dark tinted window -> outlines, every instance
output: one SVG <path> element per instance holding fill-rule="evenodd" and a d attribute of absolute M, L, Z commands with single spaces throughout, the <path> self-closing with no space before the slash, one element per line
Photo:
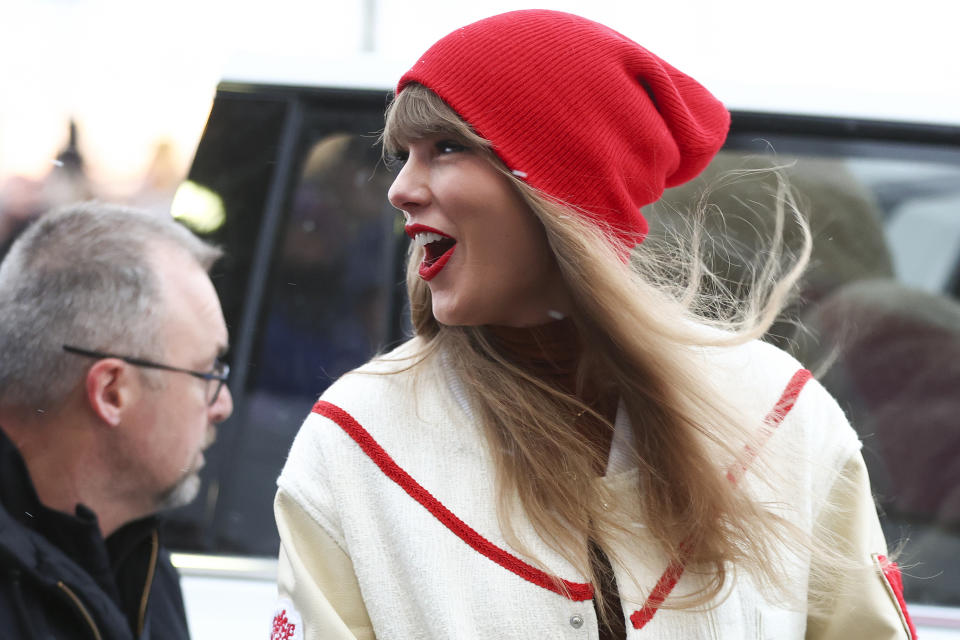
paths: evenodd
<path fill-rule="evenodd" d="M 279 232 L 248 370 L 238 441 L 220 500 L 219 548 L 247 553 L 275 554 L 278 546 L 271 508 L 276 479 L 297 430 L 321 392 L 340 375 L 363 363 L 392 340 L 401 290 L 396 270 L 404 247 L 397 234 L 395 211 L 386 203 L 387 175 L 383 169 L 377 170 L 378 151 L 371 140 L 354 132 L 317 130 L 308 148 Z"/>
<path fill-rule="evenodd" d="M 220 93 L 214 103 L 187 181 L 177 192 L 172 209 L 176 216 L 201 237 L 222 247 L 225 255 L 214 267 L 211 276 L 220 297 L 230 335 L 231 349 L 226 358 L 234 370 L 230 384 L 238 411 L 242 405 L 242 398 L 235 388 L 238 368 L 243 373 L 243 362 L 237 361 L 238 342 L 242 340 L 241 328 L 255 255 L 270 191 L 275 181 L 283 131 L 290 119 L 291 105 L 284 96 L 269 97 L 239 93 Z M 186 550 L 217 550 L 214 525 L 216 510 L 221 492 L 221 474 L 231 467 L 225 463 L 236 440 L 235 416 L 219 427 L 217 443 L 206 454 L 207 464 L 201 475 L 203 483 L 199 499 L 170 515 L 165 532 L 171 547 Z"/>
<path fill-rule="evenodd" d="M 280 98 L 261 98 L 242 95 L 231 95 L 215 101 L 189 175 L 190 186 L 180 188 L 187 193 L 197 189 L 212 200 L 183 203 L 179 191 L 173 207 L 175 214 L 203 238 L 224 248 L 225 254 L 212 273 L 231 333 L 236 332 L 242 316 L 242 311 L 269 190 L 274 181 L 283 130 L 291 108 L 287 100 Z M 222 206 L 222 218 L 210 207 Z"/>
<path fill-rule="evenodd" d="M 217 442 L 209 452 L 202 499 L 175 514 L 169 530 L 175 547 L 190 550 L 275 556 L 279 542 L 271 512 L 276 480 L 297 429 L 322 391 L 336 378 L 398 340 L 401 330 L 402 282 L 399 273 L 405 246 L 397 215 L 385 200 L 390 178 L 380 162 L 376 132 L 382 125 L 384 94 L 372 93 L 307 96 L 294 91 L 276 91 L 271 98 L 252 99 L 244 92 L 220 92 L 181 200 L 173 212 L 204 236 L 225 246 L 227 258 L 213 275 L 223 302 L 232 340 L 234 415 L 220 428 Z"/>

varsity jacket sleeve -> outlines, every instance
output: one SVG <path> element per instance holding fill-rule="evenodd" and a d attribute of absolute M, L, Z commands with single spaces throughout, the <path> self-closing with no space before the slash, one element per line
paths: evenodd
<path fill-rule="evenodd" d="M 861 454 L 857 452 L 849 460 L 834 483 L 828 496 L 827 507 L 820 515 L 819 525 L 842 541 L 846 541 L 851 558 L 857 564 L 871 567 L 866 575 L 858 574 L 845 581 L 840 579 L 831 583 L 837 588 L 826 600 L 830 608 L 826 616 L 809 617 L 807 627 L 806 640 L 911 640 L 917 637 L 903 601 L 899 570 L 886 557 L 886 546 L 871 493 L 867 471 Z"/>
<path fill-rule="evenodd" d="M 281 600 L 289 601 L 303 626 L 303 640 L 371 640 L 375 638 L 350 558 L 324 529 L 290 496 L 281 487 L 276 496 L 274 506 L 276 520 L 281 540 L 278 574 L 278 589 Z"/>

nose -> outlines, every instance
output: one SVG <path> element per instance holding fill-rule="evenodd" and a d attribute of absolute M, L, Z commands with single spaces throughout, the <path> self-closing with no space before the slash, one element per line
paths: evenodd
<path fill-rule="evenodd" d="M 232 414 L 233 408 L 233 402 L 229 387 L 225 384 L 222 388 L 216 400 L 209 410 L 211 423 L 215 424 L 223 422 Z"/>
<path fill-rule="evenodd" d="M 388 199 L 392 206 L 404 212 L 411 213 L 426 206 L 430 200 L 430 195 L 428 169 L 415 159 L 412 152 L 409 158 L 395 178 L 388 192 Z"/>

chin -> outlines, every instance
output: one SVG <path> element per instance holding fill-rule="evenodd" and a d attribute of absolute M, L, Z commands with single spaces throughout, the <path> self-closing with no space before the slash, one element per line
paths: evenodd
<path fill-rule="evenodd" d="M 485 323 L 479 314 L 472 314 L 467 310 L 459 309 L 454 306 L 443 306 L 433 305 L 432 312 L 434 317 L 438 323 L 448 326 L 479 326 Z"/>

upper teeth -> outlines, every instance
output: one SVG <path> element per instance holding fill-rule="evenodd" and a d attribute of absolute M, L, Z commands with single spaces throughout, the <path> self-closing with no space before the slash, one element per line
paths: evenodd
<path fill-rule="evenodd" d="M 417 247 L 422 247 L 429 243 L 443 240 L 446 238 L 438 233 L 428 232 L 423 232 L 415 234 L 414 241 Z"/>

